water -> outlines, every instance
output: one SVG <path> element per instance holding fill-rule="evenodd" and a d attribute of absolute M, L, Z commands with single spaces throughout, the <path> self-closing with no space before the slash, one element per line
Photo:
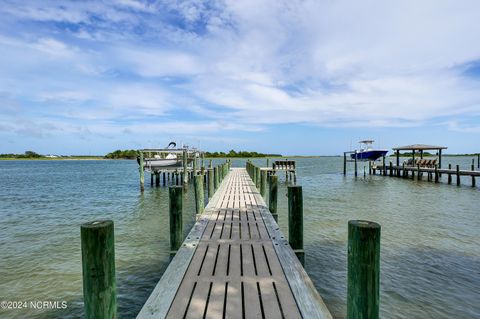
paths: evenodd
<path fill-rule="evenodd" d="M 446 185 L 446 175 L 441 184 L 378 176 L 352 177 L 352 166 L 348 176 L 342 176 L 343 158 L 297 158 L 298 182 L 304 189 L 304 202 L 306 269 L 335 318 L 343 318 L 346 311 L 346 262 L 347 222 L 351 219 L 365 219 L 378 222 L 382 226 L 381 249 L 381 318 L 480 318 L 480 242 L 479 238 L 480 220 L 478 213 L 480 189 L 470 187 L 470 178 L 462 177 L 462 187 Z M 121 318 L 133 318 L 139 311 L 169 263 L 168 194 L 165 188 L 149 188 L 149 174 L 143 196 L 138 190 L 138 167 L 135 161 L 0 161 L 0 296 L 0 300 L 23 301 L 67 301 L 67 308 L 62 310 L 34 309 L 0 310 L 0 318 L 77 318 L 83 316 L 80 238 L 80 223 L 100 218 L 113 219 L 115 223 L 116 259 L 119 313 Z M 283 233 L 287 233 L 286 185 L 282 183 L 279 192 L 279 220 Z M 185 232 L 194 224 L 193 190 L 189 189 L 186 196 Z M 470 166 L 471 157 L 444 157 L 444 167 L 451 163 L 466 168 Z M 244 160 L 233 160 L 234 166 L 244 166 Z M 254 160 L 258 163 L 265 164 L 265 160 Z"/>

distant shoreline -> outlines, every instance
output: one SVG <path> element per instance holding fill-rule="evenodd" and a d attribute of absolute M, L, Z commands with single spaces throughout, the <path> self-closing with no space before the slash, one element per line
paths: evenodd
<path fill-rule="evenodd" d="M 68 157 L 48 158 L 44 157 L 38 158 L 0 158 L 0 161 L 57 161 L 80 160 L 120 160 L 133 160 L 135 159 L 121 158 L 112 159 L 99 156 L 71 156 L 73 157 Z M 298 155 L 293 155 L 291 156 L 267 157 L 205 157 L 206 160 L 223 159 L 276 159 L 274 158 L 283 159 L 310 158 L 322 158 L 343 157 L 343 155 L 310 155 L 306 156 Z M 443 154 L 442 157 L 474 157 L 479 156 L 476 154 Z M 400 157 L 411 157 L 411 155 L 400 155 Z M 395 157 L 395 154 L 386 156 L 389 157 Z M 434 157 L 437 155 L 431 155 L 429 156 L 423 156 L 426 157 Z"/>

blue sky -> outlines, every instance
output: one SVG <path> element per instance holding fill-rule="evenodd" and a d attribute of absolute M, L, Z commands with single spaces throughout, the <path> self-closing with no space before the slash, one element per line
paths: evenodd
<path fill-rule="evenodd" d="M 330 0 L 154 1 L 119 0 L 115 1 L 13 1 L 3 0 L 0 12 L 0 153 L 33 150 L 42 153 L 73 154 L 103 154 L 115 149 L 161 147 L 174 140 L 212 151 L 247 150 L 305 155 L 333 155 L 348 150 L 358 139 L 374 138 L 382 148 L 417 143 L 447 145 L 450 152 L 478 152 L 480 133 L 480 1 L 334 1 Z"/>

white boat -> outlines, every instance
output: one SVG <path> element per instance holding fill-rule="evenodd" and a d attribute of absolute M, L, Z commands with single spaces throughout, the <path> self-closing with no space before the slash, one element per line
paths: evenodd
<path fill-rule="evenodd" d="M 373 149 L 372 146 L 374 140 L 362 140 L 364 141 L 359 141 L 359 143 L 365 145 L 364 147 L 357 150 L 350 155 L 352 159 L 356 159 L 355 158 L 359 161 L 374 161 L 383 156 L 385 156 L 388 152 L 388 150 L 384 149 Z"/>
<path fill-rule="evenodd" d="M 193 161 L 198 155 L 196 149 L 189 149 L 187 145 L 182 148 L 176 148 L 176 142 L 172 142 L 164 149 L 148 149 L 142 150 L 143 154 L 145 155 L 144 160 L 144 165 L 145 169 L 151 171 L 158 170 L 164 168 L 177 168 L 183 167 L 183 152 L 186 150 L 189 155 L 187 161 L 187 165 Z M 140 160 L 138 156 L 137 161 L 140 165 Z M 194 157 L 190 156 L 193 152 Z"/>

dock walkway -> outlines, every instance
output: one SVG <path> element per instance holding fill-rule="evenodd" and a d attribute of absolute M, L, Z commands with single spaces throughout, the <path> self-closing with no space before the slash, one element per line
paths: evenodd
<path fill-rule="evenodd" d="M 227 175 L 210 201 L 205 210 L 192 229 L 137 317 L 138 319 L 163 318 L 332 318 L 326 306 L 270 213 L 265 203 L 244 168 L 234 168 Z"/>

